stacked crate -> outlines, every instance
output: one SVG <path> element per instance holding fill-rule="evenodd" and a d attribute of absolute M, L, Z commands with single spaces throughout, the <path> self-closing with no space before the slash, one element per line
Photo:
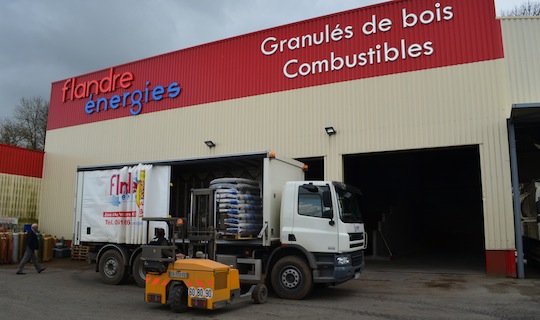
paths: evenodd
<path fill-rule="evenodd" d="M 260 231 L 262 227 L 262 199 L 260 195 L 260 190 L 259 183 L 254 180 L 239 178 L 219 178 L 211 181 L 210 188 L 215 189 L 216 199 L 216 210 L 218 219 L 218 230 L 222 236 L 238 238 L 249 238 L 257 235 Z"/>

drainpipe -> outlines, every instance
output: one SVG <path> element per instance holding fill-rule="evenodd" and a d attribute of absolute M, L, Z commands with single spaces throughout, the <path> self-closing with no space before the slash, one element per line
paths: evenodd
<path fill-rule="evenodd" d="M 513 200 L 514 222 L 515 236 L 517 256 L 517 275 L 518 279 L 523 279 L 524 277 L 523 243 L 522 239 L 521 216 L 521 206 L 520 199 L 519 182 L 516 147 L 515 130 L 513 121 L 510 119 L 508 122 L 509 143 L 510 149 L 510 161 L 512 182 Z"/>

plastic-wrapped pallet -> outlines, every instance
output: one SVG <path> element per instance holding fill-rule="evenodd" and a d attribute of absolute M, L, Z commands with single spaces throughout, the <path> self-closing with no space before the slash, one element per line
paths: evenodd
<path fill-rule="evenodd" d="M 238 238 L 247 237 L 251 237 L 257 235 L 262 227 L 262 200 L 260 196 L 260 190 L 259 183 L 254 180 L 239 178 L 221 178 L 210 181 L 210 188 L 216 189 L 216 204 L 219 215 L 218 224 L 219 231 L 224 235 L 234 236 Z"/>

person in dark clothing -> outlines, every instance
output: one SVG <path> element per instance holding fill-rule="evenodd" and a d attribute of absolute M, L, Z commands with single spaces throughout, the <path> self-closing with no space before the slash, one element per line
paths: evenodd
<path fill-rule="evenodd" d="M 152 241 L 148 244 L 152 245 L 165 246 L 170 246 L 170 245 L 169 241 L 165 238 L 165 230 L 162 228 L 157 228 L 156 231 L 156 237 L 152 239 Z M 173 250 L 169 249 L 162 249 L 162 253 L 163 257 L 173 257 Z"/>
<path fill-rule="evenodd" d="M 156 231 L 156 236 L 149 244 L 156 245 L 168 246 L 169 244 L 168 240 L 165 237 L 165 230 L 162 228 L 157 228 Z"/>
<path fill-rule="evenodd" d="M 23 256 L 17 269 L 16 274 L 25 274 L 23 271 L 25 265 L 29 260 L 33 263 L 36 270 L 39 273 L 44 272 L 45 268 L 41 266 L 36 257 L 35 252 L 39 247 L 39 241 L 37 237 L 38 228 L 38 224 L 32 224 L 31 229 L 27 232 L 26 239 L 26 247 L 25 252 Z"/>

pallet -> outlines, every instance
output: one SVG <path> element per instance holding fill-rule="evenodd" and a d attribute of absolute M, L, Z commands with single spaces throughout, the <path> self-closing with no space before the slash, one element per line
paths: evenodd
<path fill-rule="evenodd" d="M 252 235 L 248 236 L 244 236 L 237 234 L 224 234 L 220 236 L 223 239 L 227 239 L 244 240 L 251 240 L 258 239 L 257 236 Z"/>
<path fill-rule="evenodd" d="M 90 246 L 73 246 L 72 249 L 71 255 L 71 259 L 74 260 L 84 261 L 86 260 L 86 256 L 90 248 L 88 247 Z"/>

